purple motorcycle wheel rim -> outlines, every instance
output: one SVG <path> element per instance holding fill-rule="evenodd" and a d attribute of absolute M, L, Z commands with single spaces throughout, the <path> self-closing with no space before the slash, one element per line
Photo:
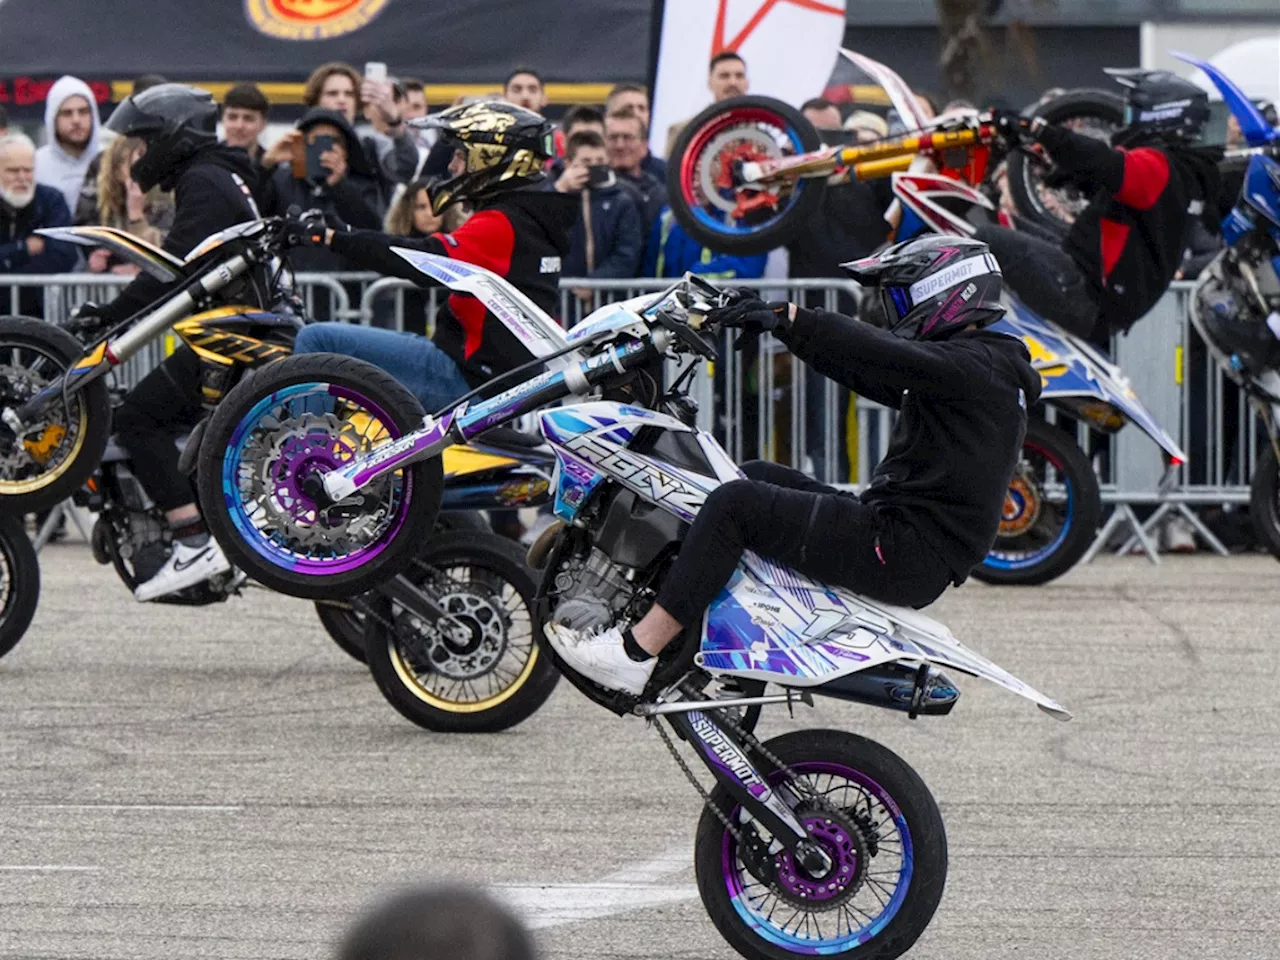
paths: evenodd
<path fill-rule="evenodd" d="M 402 436 L 399 427 L 380 406 L 356 390 L 340 385 L 315 382 L 306 382 L 285 387 L 263 398 L 238 423 L 223 460 L 223 489 L 228 514 L 244 542 L 263 558 L 284 571 L 309 576 L 335 576 L 353 571 L 376 559 L 404 526 L 413 497 L 412 474 L 404 469 L 395 513 L 387 527 L 375 541 L 342 558 L 321 560 L 285 549 L 263 534 L 254 523 L 241 495 L 239 473 L 244 448 L 254 427 L 264 415 L 289 399 L 308 393 L 318 394 L 322 391 L 327 396 L 348 402 L 374 417 L 382 424 L 391 441 Z"/>
<path fill-rule="evenodd" d="M 911 835 L 903 813 L 888 791 L 867 775 L 841 764 L 821 761 L 791 763 L 790 768 L 798 774 L 814 776 L 829 775 L 846 781 L 869 795 L 884 808 L 901 839 L 901 863 L 898 880 L 888 901 L 881 912 L 859 928 L 834 937 L 814 939 L 802 937 L 771 924 L 747 905 L 748 898 L 737 856 L 737 842 L 726 829 L 722 836 L 722 875 L 732 906 L 746 926 L 764 940 L 794 953 L 817 956 L 844 952 L 866 943 L 879 934 L 899 912 L 909 891 L 914 862 Z M 729 813 L 729 820 L 736 823 L 741 809 L 737 805 Z M 779 782 L 785 774 L 777 773 L 770 782 Z M 874 867 L 875 859 L 868 861 Z"/>

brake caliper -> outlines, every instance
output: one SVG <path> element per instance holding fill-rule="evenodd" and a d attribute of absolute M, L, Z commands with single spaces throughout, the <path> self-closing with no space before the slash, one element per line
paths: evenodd
<path fill-rule="evenodd" d="M 28 438 L 23 440 L 23 446 L 29 456 L 39 465 L 44 466 L 61 443 L 67 434 L 66 428 L 59 424 L 50 424 L 43 429 L 35 440 Z"/>

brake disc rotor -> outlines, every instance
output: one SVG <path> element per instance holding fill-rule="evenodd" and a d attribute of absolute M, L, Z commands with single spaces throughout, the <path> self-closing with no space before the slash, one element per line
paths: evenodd
<path fill-rule="evenodd" d="M 250 498 L 261 507 L 266 524 L 286 539 L 307 548 L 323 547 L 346 550 L 363 545 L 375 537 L 386 512 L 385 505 L 368 513 L 363 509 L 350 516 L 338 516 L 332 507 L 322 509 L 302 490 L 306 480 L 318 471 L 329 471 L 370 450 L 371 444 L 349 420 L 344 420 L 331 413 L 319 414 L 309 412 L 297 417 L 262 424 L 266 429 L 255 433 L 246 445 L 240 462 L 250 470 L 248 478 Z M 365 499 L 381 499 L 392 480 L 383 477 L 361 492 Z"/>
<path fill-rule="evenodd" d="M 48 406 L 41 421 L 23 432 L 16 442 L 0 450 L 0 476 L 13 477 L 25 468 L 35 467 L 46 468 L 58 449 L 73 431 L 62 414 L 67 412 L 59 402 Z M 17 405 L 25 402 L 49 384 L 49 379 L 21 366 L 0 365 L 0 384 L 4 384 L 4 405 Z M 73 397 L 71 403 L 79 402 Z"/>
<path fill-rule="evenodd" d="M 811 875 L 796 862 L 790 851 L 784 849 L 774 856 L 774 890 L 783 901 L 811 912 L 821 912 L 834 909 L 852 898 L 862 886 L 869 864 L 869 853 L 863 828 L 844 812 L 824 809 L 799 812 L 799 818 L 813 842 L 823 849 L 831 862 L 829 870 L 822 876 Z"/>
<path fill-rule="evenodd" d="M 737 197 L 727 197 L 722 194 L 719 180 L 724 164 L 736 160 L 752 160 L 775 159 L 781 156 L 781 152 L 773 138 L 764 130 L 752 127 L 732 127 L 712 137 L 701 154 L 705 159 L 698 171 L 698 185 L 706 202 L 726 213 L 733 213 L 738 207 Z M 721 157 L 726 151 L 730 156 Z"/>
<path fill-rule="evenodd" d="M 397 617 L 398 633 L 410 657 L 420 667 L 453 680 L 475 680 L 489 673 L 503 657 L 507 647 L 507 622 L 498 598 L 473 589 L 462 589 L 437 597 L 435 602 L 450 615 L 452 623 L 429 624 L 405 610 Z"/>
<path fill-rule="evenodd" d="M 1012 478 L 1004 500 L 998 534 L 1002 537 L 1016 537 L 1031 529 L 1040 517 L 1042 506 L 1041 494 L 1035 482 L 1024 472 L 1018 472 Z"/>

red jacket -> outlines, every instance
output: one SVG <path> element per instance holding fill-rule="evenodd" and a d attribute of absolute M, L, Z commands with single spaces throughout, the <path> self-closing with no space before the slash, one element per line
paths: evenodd
<path fill-rule="evenodd" d="M 579 216 L 578 198 L 546 189 L 530 189 L 501 194 L 484 204 L 457 230 L 450 234 L 439 233 L 420 239 L 362 231 L 335 234 L 331 249 L 368 268 L 426 285 L 429 281 L 390 250 L 391 245 L 438 254 L 480 266 L 505 278 L 548 314 L 556 316 L 560 302 L 558 288 L 562 262 L 569 250 L 569 232 Z M 470 295 L 452 293 L 437 313 L 433 340 L 457 365 L 472 388 L 530 359 L 524 347 L 482 303 Z"/>

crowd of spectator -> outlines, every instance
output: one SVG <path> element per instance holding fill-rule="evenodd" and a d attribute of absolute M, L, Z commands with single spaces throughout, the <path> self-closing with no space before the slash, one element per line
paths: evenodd
<path fill-rule="evenodd" d="M 347 64 L 335 62 L 319 66 L 306 81 L 303 98 L 306 112 L 291 130 L 264 143 L 273 105 L 254 83 L 234 84 L 221 98 L 222 137 L 226 145 L 246 151 L 261 176 L 254 192 L 263 214 L 283 214 L 291 208 L 317 208 L 353 227 L 371 227 L 408 235 L 454 226 L 466 212 L 452 213 L 442 225 L 430 213 L 421 176 L 433 135 L 408 124 L 429 111 L 423 82 L 410 78 L 369 79 Z M 12 274 L 86 272 L 127 274 L 137 269 L 104 250 L 89 251 L 32 235 L 38 228 L 98 223 L 128 232 L 151 244 L 162 246 L 172 217 L 172 198 L 159 188 L 143 193 L 128 175 L 142 145 L 123 139 L 108 141 L 101 134 L 98 106 L 87 83 L 68 75 L 52 86 L 45 107 L 45 137 L 32 162 L 30 140 L 4 130 L 8 121 L 0 114 L 0 254 L 0 272 Z M 675 221 L 667 201 L 665 159 L 650 151 L 650 101 L 645 86 L 625 82 L 612 88 L 603 104 L 573 106 L 563 116 L 557 134 L 557 158 L 549 169 L 548 188 L 581 196 L 581 213 L 563 275 L 596 280 L 675 276 L 690 268 L 723 279 L 759 277 L 766 258 L 723 257 L 696 244 Z M 537 71 L 517 67 L 492 94 L 459 98 L 458 102 L 497 96 L 539 113 L 547 108 L 546 86 Z M 717 54 L 708 67 L 708 87 L 717 102 L 749 91 L 747 65 L 736 53 Z M 299 251 L 297 269 L 334 273 L 354 268 L 327 250 Z M 866 137 L 884 136 L 885 122 L 877 113 L 853 113 L 846 122 Z M 167 80 L 150 74 L 135 81 L 135 93 Z M 839 111 L 829 104 L 822 122 L 839 128 Z M 666 132 L 668 149 L 684 124 L 674 124 Z M 845 260 L 866 250 L 840 248 Z M 422 321 L 413 311 L 406 324 L 418 328 Z M 810 250 L 802 269 L 815 270 Z M 35 191 L 27 190 L 33 164 Z M 579 290 L 585 303 L 591 291 Z"/>

